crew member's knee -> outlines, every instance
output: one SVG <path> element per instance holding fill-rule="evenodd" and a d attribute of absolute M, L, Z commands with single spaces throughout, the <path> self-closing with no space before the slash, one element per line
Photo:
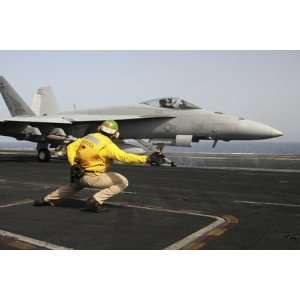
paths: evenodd
<path fill-rule="evenodd" d="M 107 174 L 110 178 L 112 183 L 116 186 L 121 190 L 123 190 L 127 188 L 129 184 L 127 178 L 124 176 L 118 173 L 107 173 Z"/>
<path fill-rule="evenodd" d="M 125 177 L 121 175 L 120 177 L 121 181 L 120 182 L 120 186 L 122 190 L 127 188 L 129 184 L 129 183 L 126 177 Z"/>

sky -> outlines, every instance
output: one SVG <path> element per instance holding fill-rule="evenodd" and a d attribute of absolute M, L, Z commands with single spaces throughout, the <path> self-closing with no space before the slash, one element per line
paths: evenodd
<path fill-rule="evenodd" d="M 300 120 L 299 116 L 300 100 L 300 51 L 0 51 L 0 72 L 14 87 L 27 103 L 31 104 L 34 92 L 41 86 L 49 85 L 53 87 L 61 110 L 72 110 L 75 103 L 77 109 L 132 104 L 157 97 L 178 96 L 208 110 L 219 111 L 247 118 L 265 123 L 284 132 L 284 136 L 277 140 L 290 142 L 299 141 Z M 1 96 L 0 105 L 0 117 L 10 116 Z"/>

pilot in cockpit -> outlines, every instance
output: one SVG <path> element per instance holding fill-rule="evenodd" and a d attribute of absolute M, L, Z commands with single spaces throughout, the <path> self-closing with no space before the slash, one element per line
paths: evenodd
<path fill-rule="evenodd" d="M 166 108 L 170 108 L 174 109 L 176 104 L 176 100 L 174 100 L 171 98 L 163 98 L 165 99 L 160 99 L 159 102 L 160 107 Z"/>

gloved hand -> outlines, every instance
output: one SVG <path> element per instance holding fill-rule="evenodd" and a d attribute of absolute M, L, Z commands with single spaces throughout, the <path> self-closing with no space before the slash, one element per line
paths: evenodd
<path fill-rule="evenodd" d="M 148 156 L 148 162 L 149 164 L 158 166 L 165 163 L 166 162 L 165 157 L 166 156 L 162 153 L 157 151 L 155 152 L 154 152 Z"/>
<path fill-rule="evenodd" d="M 84 173 L 84 169 L 78 164 L 73 164 L 75 165 L 71 166 L 71 172 L 70 170 L 71 176 L 70 181 L 73 182 L 76 180 L 79 180 L 82 176 L 83 178 Z"/>

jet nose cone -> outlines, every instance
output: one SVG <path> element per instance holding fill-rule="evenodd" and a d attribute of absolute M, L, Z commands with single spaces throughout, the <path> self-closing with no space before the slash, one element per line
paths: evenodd
<path fill-rule="evenodd" d="M 276 129 L 273 129 L 272 134 L 273 136 L 271 137 L 275 137 L 273 138 L 283 136 L 283 132 L 280 131 Z"/>
<path fill-rule="evenodd" d="M 282 132 L 267 125 L 257 122 L 249 120 L 241 120 L 239 125 L 239 129 L 240 133 L 241 134 L 249 139 L 265 139 L 279 137 L 283 135 L 283 133 Z"/>

